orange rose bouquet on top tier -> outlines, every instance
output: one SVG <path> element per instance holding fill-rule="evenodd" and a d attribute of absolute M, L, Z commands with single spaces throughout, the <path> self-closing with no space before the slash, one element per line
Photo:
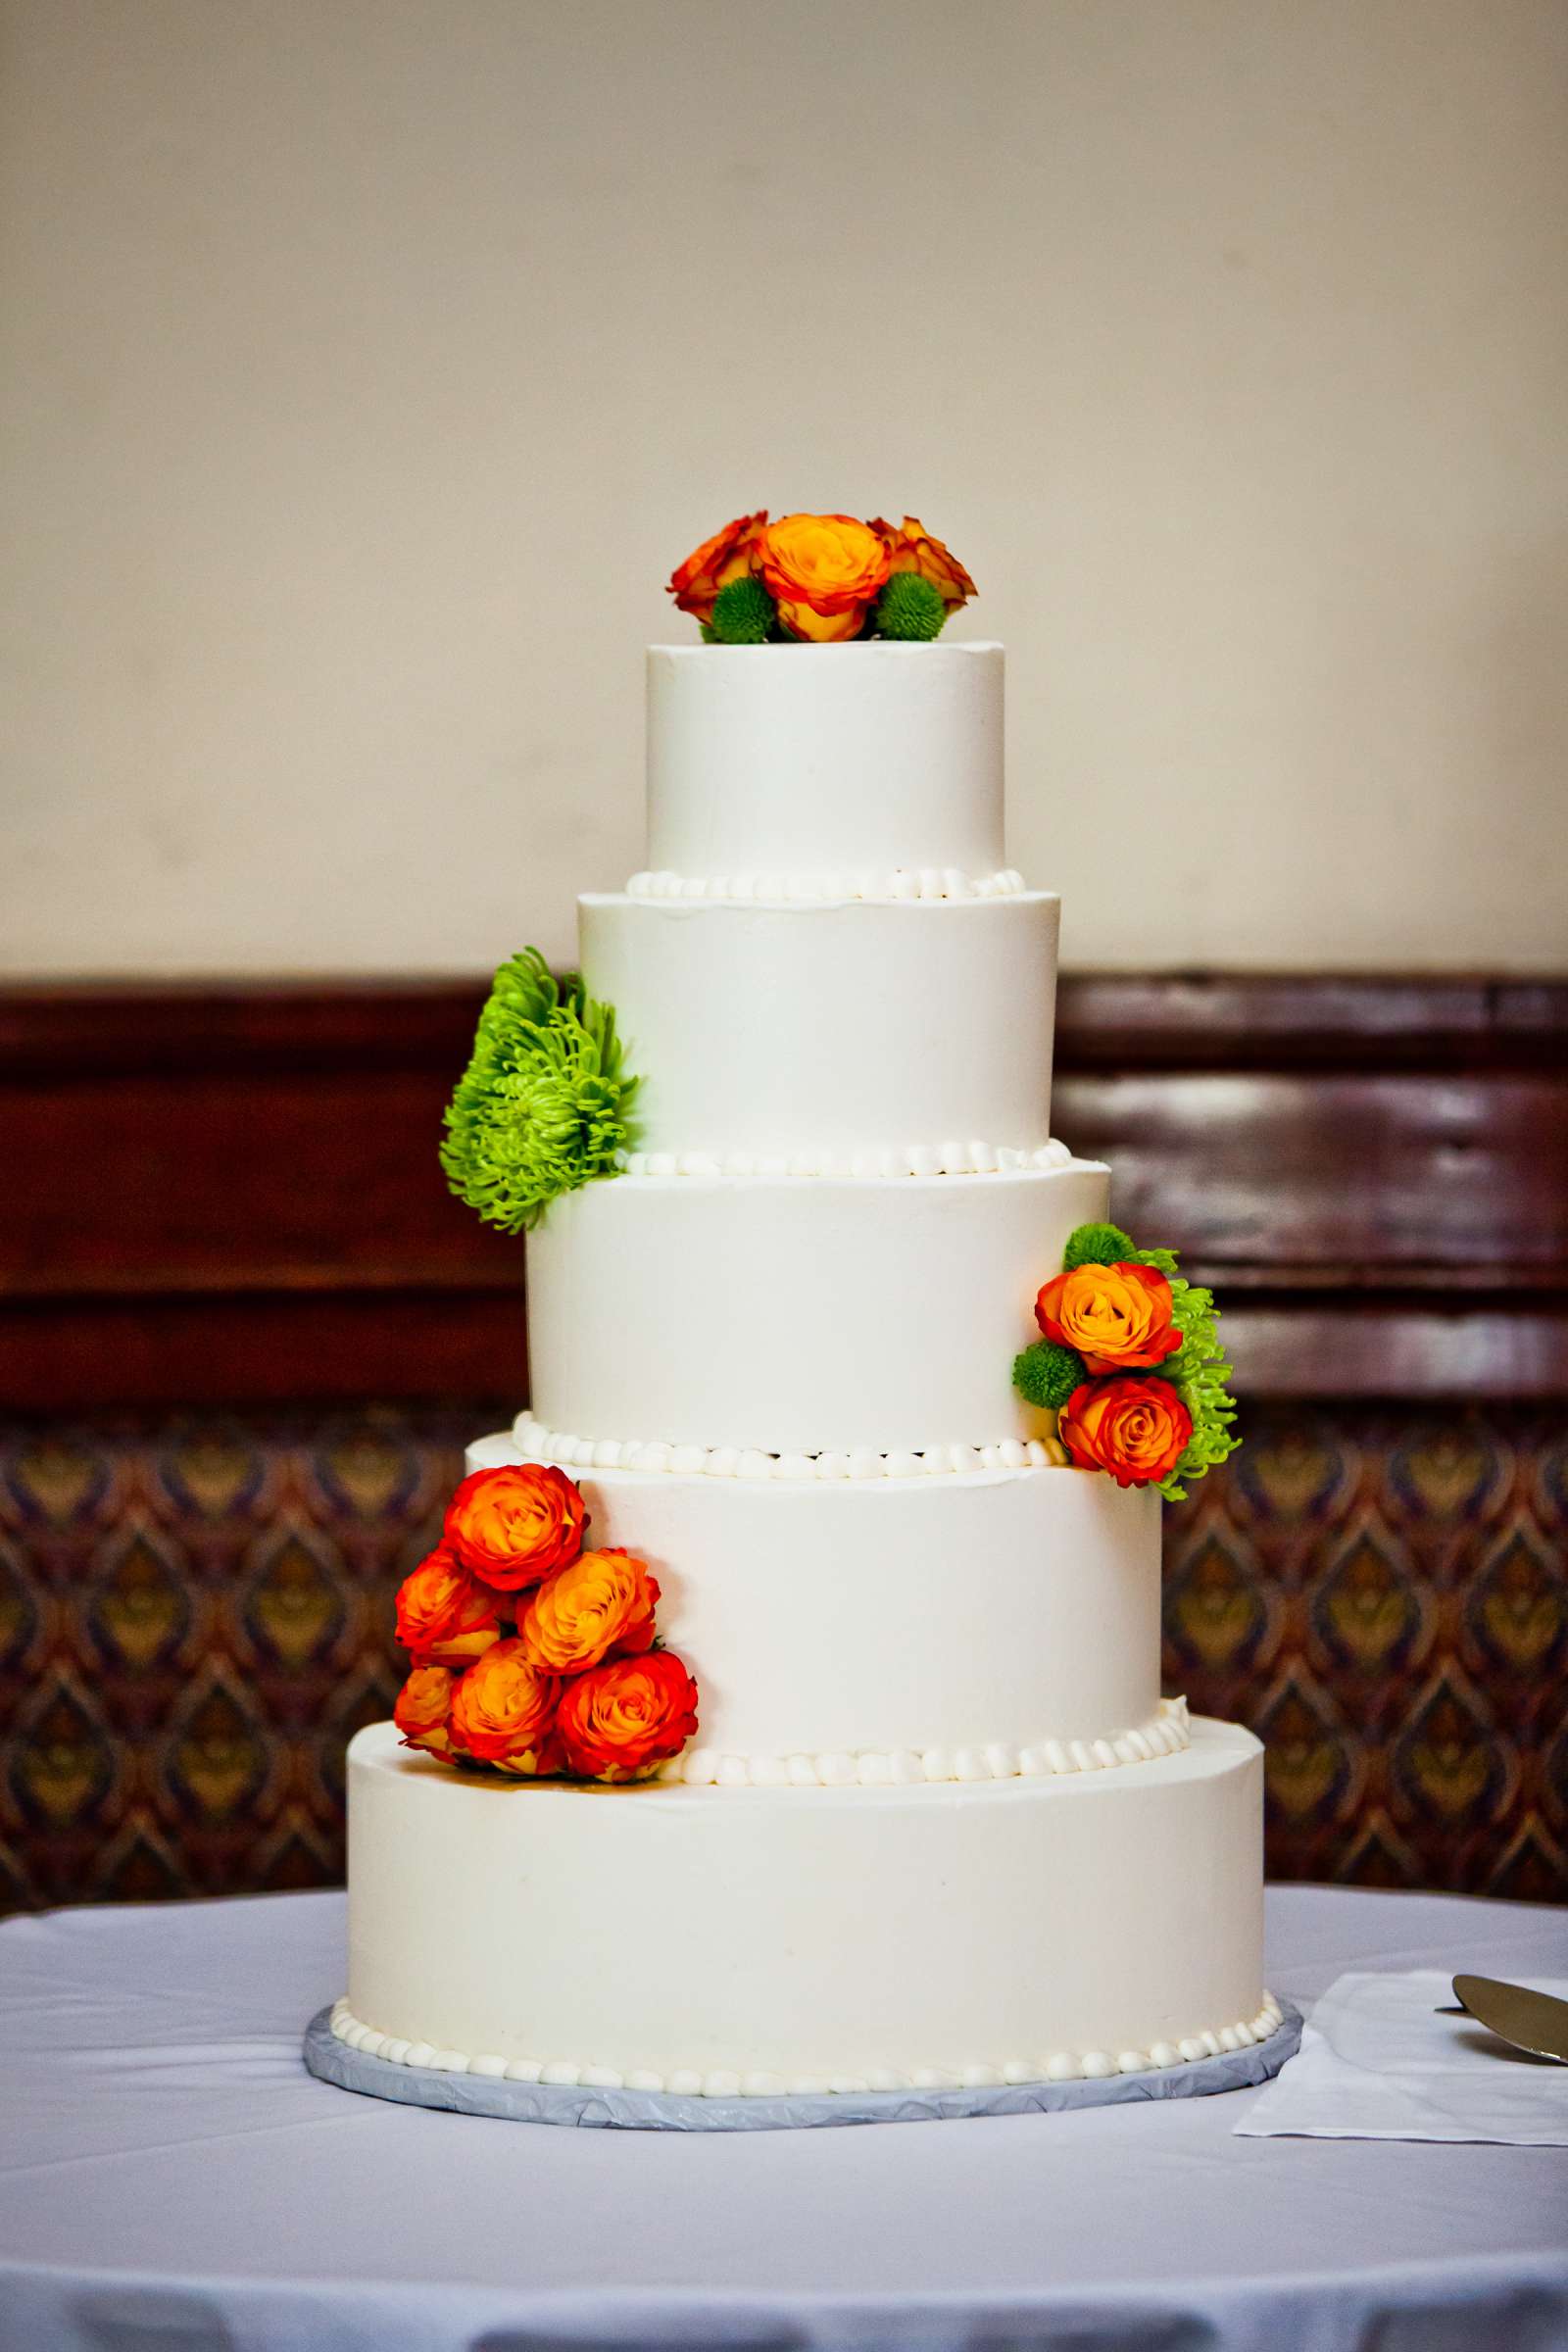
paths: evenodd
<path fill-rule="evenodd" d="M 771 642 L 840 643 L 872 637 L 917 642 L 936 638 L 950 615 L 977 592 L 963 564 L 916 519 L 906 515 L 898 527 L 879 518 L 868 523 L 843 514 L 793 513 L 771 521 L 765 510 L 736 518 L 700 545 L 677 568 L 667 586 L 677 605 L 700 620 L 705 643 L 754 646 Z"/>
<path fill-rule="evenodd" d="M 703 624 L 710 624 L 718 595 L 734 580 L 748 576 L 756 569 L 756 546 L 768 517 L 765 509 L 753 514 L 734 519 L 694 551 L 677 568 L 667 587 L 680 610 L 695 615 Z"/>
<path fill-rule="evenodd" d="M 658 1644 L 655 1618 L 661 1588 L 646 1563 L 623 1547 L 583 1548 L 589 1513 L 576 1482 L 556 1466 L 527 1462 L 475 1472 L 462 1482 L 447 1509 L 443 1539 L 405 1580 L 396 1597 L 397 1636 L 414 1660 L 393 1711 L 404 1744 L 466 1768 L 503 1772 L 521 1779 L 564 1777 L 614 1782 L 644 1778 L 680 1751 L 697 1728 L 697 1686 L 683 1662 Z"/>
<path fill-rule="evenodd" d="M 763 585 L 776 600 L 778 623 L 789 638 L 812 642 L 842 642 L 860 634 L 871 607 L 889 580 L 891 565 L 887 546 L 870 527 L 844 514 L 800 514 L 789 515 L 764 529 L 759 544 L 759 567 Z"/>
<path fill-rule="evenodd" d="M 1049 1415 L 1065 1458 L 1079 1468 L 1105 1472 L 1123 1488 L 1155 1485 L 1164 1495 L 1180 1500 L 1187 1492 L 1182 1481 L 1201 1476 L 1235 1449 L 1235 1405 L 1227 1385 L 1231 1370 L 1221 1351 L 1213 1295 L 1180 1276 L 1174 1251 L 1139 1249 L 1120 1227 L 1098 1222 L 1078 1227 L 1067 1240 L 1062 1270 L 1040 1287 L 1034 1312 L 1043 1337 L 1018 1354 L 1013 1367 L 1014 1386 L 1027 1401 Z"/>
<path fill-rule="evenodd" d="M 894 526 L 877 517 L 868 527 L 884 541 L 889 551 L 890 576 L 914 574 L 935 588 L 948 612 L 956 610 L 977 593 L 974 581 L 943 542 L 930 534 L 918 520 L 906 514 L 901 525 Z"/>

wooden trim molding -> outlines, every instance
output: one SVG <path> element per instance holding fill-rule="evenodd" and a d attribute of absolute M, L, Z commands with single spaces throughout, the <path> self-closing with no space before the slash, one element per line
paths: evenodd
<path fill-rule="evenodd" d="M 441 1111 L 468 1050 L 482 981 L 8 987 L 0 990 L 0 1106 L 8 1196 L 0 1227 L 0 1394 L 12 1408 L 51 1410 L 190 1402 L 525 1396 L 520 1247 L 483 1229 L 446 1194 L 434 1157 Z M 1256 1397 L 1568 1396 L 1568 981 L 1082 974 L 1060 983 L 1054 1127 L 1077 1151 L 1113 1161 L 1120 1220 L 1182 1247 L 1188 1270 L 1220 1290 L 1241 1390 Z"/>

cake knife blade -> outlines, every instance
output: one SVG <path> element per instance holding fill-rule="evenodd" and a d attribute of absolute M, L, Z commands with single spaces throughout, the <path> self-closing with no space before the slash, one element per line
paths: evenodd
<path fill-rule="evenodd" d="M 1503 2040 L 1535 2056 L 1568 2065 L 1568 2000 L 1505 1982 L 1463 1973 L 1453 1978 L 1453 1991 L 1462 2009 Z"/>

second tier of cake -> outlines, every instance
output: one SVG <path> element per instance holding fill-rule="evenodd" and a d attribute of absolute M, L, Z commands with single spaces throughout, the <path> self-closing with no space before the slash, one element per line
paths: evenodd
<path fill-rule="evenodd" d="M 928 1478 L 776 1479 L 572 1466 L 589 1509 L 589 1543 L 634 1549 L 659 1580 L 661 1631 L 698 1676 L 702 1694 L 699 1740 L 663 1769 L 665 1778 L 732 1786 L 904 1785 L 1098 1772 L 1178 1751 L 1188 1740 L 1185 1707 L 1159 1699 L 1160 1547 L 1158 1498 L 1084 1473 L 1024 1467 Z M 469 1447 L 470 1470 L 560 1453 L 527 1422 L 519 1437 L 494 1436 Z"/>

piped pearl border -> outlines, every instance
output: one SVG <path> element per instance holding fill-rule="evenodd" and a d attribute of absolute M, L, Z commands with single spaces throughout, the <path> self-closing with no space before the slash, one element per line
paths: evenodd
<path fill-rule="evenodd" d="M 569 2061 L 474 2055 L 383 2034 L 357 2019 L 345 1997 L 332 2006 L 330 2031 L 345 2045 L 389 2063 L 515 2082 L 710 2097 L 856 2094 L 877 2091 L 996 2087 L 1164 2070 L 1268 2041 L 1284 2022 L 1280 2003 L 1266 1990 L 1258 2013 L 1250 2019 L 1171 2041 L 1157 2040 L 1148 2049 L 1062 2051 L 959 2067 L 922 2066 L 908 2070 L 871 2069 L 861 2076 L 783 2075 L 769 2071 L 618 2070 Z"/>
<path fill-rule="evenodd" d="M 957 868 L 895 869 L 879 873 L 833 870 L 822 872 L 745 871 L 722 876 L 684 876 L 666 869 L 639 871 L 628 880 L 625 895 L 633 899 L 753 903 L 827 903 L 845 901 L 974 900 L 1018 896 L 1026 890 L 1022 874 L 1011 868 L 974 877 Z"/>
<path fill-rule="evenodd" d="M 949 1446 L 915 1453 L 856 1448 L 847 1452 L 778 1453 L 761 1450 L 584 1438 L 548 1429 L 523 1412 L 514 1424 L 514 1440 L 529 1458 L 567 1467 L 762 1480 L 871 1480 L 1060 1467 L 1066 1464 L 1065 1450 L 1041 1440 L 1010 1439 L 981 1446 Z"/>
<path fill-rule="evenodd" d="M 772 1788 L 786 1787 L 909 1786 L 930 1783 L 964 1783 L 1095 1772 L 1179 1752 L 1190 1745 L 1189 1710 L 1185 1696 L 1161 1700 L 1155 1715 L 1144 1725 L 1107 1737 L 1064 1740 L 1047 1740 L 1017 1748 L 1006 1743 L 885 1751 L 844 1751 L 746 1757 L 704 1747 L 692 1747 L 660 1768 L 658 1780 L 694 1786 Z"/>
<path fill-rule="evenodd" d="M 634 1152 L 617 1154 L 616 1165 L 629 1178 L 805 1178 L 860 1179 L 1015 1173 L 1067 1167 L 1073 1160 L 1069 1148 L 1056 1140 L 1037 1148 L 997 1147 L 982 1141 L 946 1140 L 936 1145 L 863 1149 L 852 1152 L 804 1151 L 785 1155 L 733 1152 L 718 1154 L 700 1152 Z"/>

